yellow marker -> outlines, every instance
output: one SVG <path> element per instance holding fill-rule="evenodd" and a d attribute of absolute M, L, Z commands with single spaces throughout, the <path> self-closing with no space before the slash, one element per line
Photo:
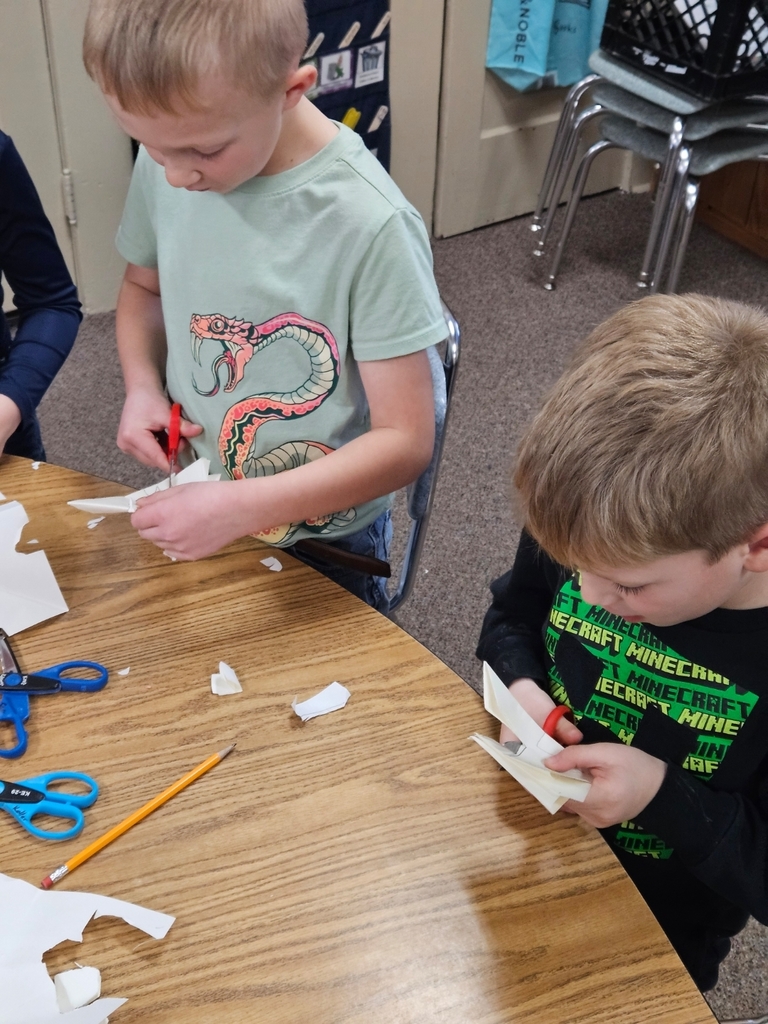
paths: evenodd
<path fill-rule="evenodd" d="M 362 115 L 362 112 L 353 107 L 350 107 L 342 119 L 343 124 L 353 130 L 356 128 Z"/>

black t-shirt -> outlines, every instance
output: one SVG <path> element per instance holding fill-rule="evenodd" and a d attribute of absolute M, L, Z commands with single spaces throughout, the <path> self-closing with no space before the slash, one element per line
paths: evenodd
<path fill-rule="evenodd" d="M 717 963 L 728 950 L 722 938 L 741 930 L 749 914 L 768 924 L 768 608 L 744 610 L 717 609 L 697 619 L 667 627 L 630 623 L 582 600 L 577 577 L 551 561 L 524 532 L 513 569 L 492 584 L 493 602 L 485 618 L 477 652 L 507 684 L 523 676 L 534 678 L 559 703 L 569 703 L 586 742 L 625 742 L 668 762 L 665 780 L 656 796 L 634 820 L 602 831 L 702 988 L 714 982 Z"/>

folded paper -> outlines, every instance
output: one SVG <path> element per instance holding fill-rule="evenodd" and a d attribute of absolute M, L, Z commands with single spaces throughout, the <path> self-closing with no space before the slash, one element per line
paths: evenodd
<path fill-rule="evenodd" d="M 564 749 L 560 744 L 541 729 L 488 665 L 483 665 L 483 688 L 485 709 L 513 732 L 520 742 L 514 751 L 490 738 L 479 734 L 470 736 L 551 813 L 555 813 L 567 800 L 584 801 L 592 784 L 576 768 L 563 773 L 547 769 L 543 761 Z"/>
<path fill-rule="evenodd" d="M 68 502 L 69 505 L 81 511 L 100 514 L 131 513 L 135 512 L 140 499 L 167 488 L 171 485 L 167 477 L 160 482 L 129 494 L 102 498 L 73 500 Z M 210 461 L 202 457 L 175 475 L 174 486 L 197 482 L 219 481 L 220 474 L 209 474 Z"/>
<path fill-rule="evenodd" d="M 9 635 L 13 635 L 49 618 L 67 611 L 68 606 L 59 588 L 53 571 L 43 550 L 26 553 L 16 551 L 23 528 L 30 521 L 24 508 L 17 500 L 0 505 L 0 627 Z"/>
<path fill-rule="evenodd" d="M 166 935 L 174 921 L 174 917 L 119 900 L 90 893 L 65 891 L 47 892 L 24 881 L 0 874 L 0 905 L 7 927 L 0 929 L 0 1024 L 101 1024 L 107 1016 L 125 1002 L 125 998 L 105 998 L 66 1012 L 60 1012 L 54 983 L 42 959 L 44 952 L 64 941 L 82 941 L 84 928 L 93 917 L 114 916 L 158 939 Z"/>
<path fill-rule="evenodd" d="M 283 567 L 281 562 L 275 556 L 268 556 L 268 557 L 260 560 L 262 564 L 271 570 L 277 572 L 281 571 Z"/>
<path fill-rule="evenodd" d="M 350 696 L 350 691 L 335 680 L 318 694 L 300 703 L 295 699 L 291 706 L 295 713 L 304 721 L 341 709 L 345 706 Z"/>
<path fill-rule="evenodd" d="M 242 692 L 242 687 L 234 670 L 226 662 L 219 662 L 219 672 L 211 675 L 211 689 L 214 694 L 223 695 Z"/>

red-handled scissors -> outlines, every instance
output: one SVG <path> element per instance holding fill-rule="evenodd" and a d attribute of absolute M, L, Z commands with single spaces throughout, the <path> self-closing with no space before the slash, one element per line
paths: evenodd
<path fill-rule="evenodd" d="M 551 737 L 554 737 L 557 724 L 561 718 L 570 713 L 571 709 L 566 705 L 557 705 L 547 716 L 542 727 L 544 732 Z"/>
<path fill-rule="evenodd" d="M 180 403 L 174 403 L 171 408 L 170 421 L 168 432 L 169 485 L 174 486 L 174 479 L 177 471 L 180 434 L 181 407 Z"/>

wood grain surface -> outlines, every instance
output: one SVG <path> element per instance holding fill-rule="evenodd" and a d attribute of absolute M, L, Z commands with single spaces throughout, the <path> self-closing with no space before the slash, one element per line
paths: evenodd
<path fill-rule="evenodd" d="M 107 688 L 96 694 L 69 693 L 34 699 L 25 758 L 0 762 L 2 775 L 13 780 L 54 769 L 82 770 L 96 777 L 102 790 L 80 837 L 62 844 L 37 840 L 0 814 L 0 870 L 37 884 L 47 873 L 215 751 L 236 740 L 237 749 L 209 773 L 66 878 L 58 887 L 99 892 L 173 914 L 178 918 L 165 940 L 154 941 L 113 918 L 90 924 L 82 944 L 64 943 L 45 957 L 51 973 L 79 962 L 101 968 L 104 996 L 128 996 L 112 1024 L 297 1024 L 450 1024 L 703 1023 L 714 1019 L 646 907 L 599 835 L 573 817 L 549 815 L 467 737 L 474 731 L 496 732 L 472 689 L 397 626 L 285 554 L 283 573 L 273 573 L 260 564 L 265 548 L 247 539 L 199 563 L 173 563 L 134 534 L 127 516 L 112 516 L 88 531 L 88 516 L 66 506 L 67 499 L 120 493 L 120 486 L 58 468 L 5 457 L 0 462 L 0 491 L 24 504 L 30 517 L 18 550 L 35 537 L 48 555 L 71 611 L 17 636 L 13 645 L 25 671 L 74 657 L 102 661 L 111 671 Z M 353 693 L 345 710 L 303 724 L 291 711 L 291 700 L 308 697 L 336 679 Z M 216 698 L 208 683 L 221 658 L 236 668 L 245 692 Z"/>

